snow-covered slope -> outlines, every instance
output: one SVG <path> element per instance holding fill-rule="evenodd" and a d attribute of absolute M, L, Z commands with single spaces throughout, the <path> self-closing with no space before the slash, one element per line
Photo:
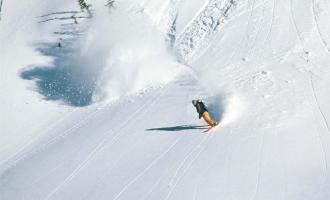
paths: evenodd
<path fill-rule="evenodd" d="M 24 4 L 17 1 L 4 2 L 0 33 L 1 91 L 1 144 L 0 159 L 0 199 L 216 199 L 254 199 L 325 200 L 330 199 L 329 161 L 330 157 L 330 107 L 327 103 L 330 99 L 327 86 L 330 82 L 330 27 L 328 23 L 330 4 L 327 0 L 213 0 L 209 1 L 189 0 L 153 0 L 117 2 L 115 9 L 109 17 L 105 12 L 91 19 L 77 18 L 80 24 L 75 26 L 72 16 L 78 9 L 75 3 L 43 1 L 34 0 Z M 205 133 L 205 122 L 199 120 L 191 103 L 195 98 L 201 98 L 206 102 L 212 115 L 220 122 L 220 127 L 211 134 Z M 36 16 L 53 16 L 50 23 L 38 23 Z M 95 13 L 101 13 L 103 1 L 90 1 L 95 7 Z M 61 48 L 57 47 L 59 38 L 55 33 L 62 33 Z M 53 83 L 53 87 L 42 87 L 41 83 Z M 181 63 L 175 62 L 174 55 Z"/>

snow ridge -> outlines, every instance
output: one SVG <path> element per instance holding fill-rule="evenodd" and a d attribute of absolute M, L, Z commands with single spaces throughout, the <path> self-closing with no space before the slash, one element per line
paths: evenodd
<path fill-rule="evenodd" d="M 205 8 L 197 17 L 183 32 L 178 38 L 175 45 L 178 57 L 182 62 L 186 62 L 193 56 L 194 52 L 201 48 L 205 44 L 209 37 L 218 31 L 220 26 L 223 25 L 230 14 L 237 6 L 239 0 L 211 0 Z"/>

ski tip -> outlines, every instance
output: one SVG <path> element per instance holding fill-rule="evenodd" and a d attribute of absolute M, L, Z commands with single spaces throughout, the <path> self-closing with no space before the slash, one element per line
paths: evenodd
<path fill-rule="evenodd" d="M 209 133 L 211 133 L 215 131 L 219 126 L 219 124 L 215 125 L 217 126 L 213 126 L 209 128 L 206 132 Z"/>

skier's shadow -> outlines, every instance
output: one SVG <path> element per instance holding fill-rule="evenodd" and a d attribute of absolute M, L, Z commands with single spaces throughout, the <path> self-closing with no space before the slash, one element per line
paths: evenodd
<path fill-rule="evenodd" d="M 172 131 L 172 132 L 176 131 L 193 130 L 207 130 L 208 128 L 208 126 L 206 125 L 180 125 L 180 126 L 164 127 L 154 128 L 146 129 L 146 131 Z"/>

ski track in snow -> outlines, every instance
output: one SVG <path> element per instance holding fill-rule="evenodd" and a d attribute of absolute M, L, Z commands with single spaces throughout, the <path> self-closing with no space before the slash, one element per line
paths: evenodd
<path fill-rule="evenodd" d="M 267 34 L 266 39 L 262 46 L 264 46 L 265 42 L 268 42 L 270 39 L 273 28 L 273 26 L 275 18 L 275 12 L 276 4 L 276 0 L 273 0 L 272 9 L 272 15 L 270 25 L 269 32 Z"/>
<path fill-rule="evenodd" d="M 241 49 L 243 45 L 243 41 L 247 42 L 245 41 L 247 40 L 243 40 L 248 37 L 248 29 L 250 22 L 251 18 L 252 17 L 248 17 L 247 24 L 245 29 L 245 33 L 240 40 L 239 45 L 238 44 L 229 58 L 228 58 L 224 65 L 225 66 L 229 64 L 237 54 L 239 49 Z M 250 11 L 250 16 L 252 15 L 252 10 L 247 9 L 248 11 L 249 13 Z M 249 5 L 250 0 L 248 0 L 247 8 L 248 6 L 249 8 L 250 3 Z"/>
<path fill-rule="evenodd" d="M 270 40 L 273 28 L 275 17 L 276 0 L 273 0 L 271 11 L 272 15 L 271 17 L 269 29 L 265 38 L 262 42 L 260 46 L 261 50 L 263 48 L 266 48 L 266 42 L 267 44 Z M 261 58 L 260 54 L 262 53 L 260 50 L 259 53 L 254 57 L 261 59 Z M 268 1 L 264 2 L 264 4 L 268 3 L 266 2 Z M 257 38 L 256 36 L 256 40 L 257 42 Z"/>
<path fill-rule="evenodd" d="M 172 176 L 172 177 L 169 182 L 169 186 L 172 186 L 173 184 L 173 183 L 178 175 L 179 172 L 186 162 L 189 157 L 194 153 L 194 151 L 202 145 L 204 141 L 204 139 L 202 139 L 198 144 L 193 147 L 191 151 L 189 151 L 180 163 L 179 165 Z"/>
<path fill-rule="evenodd" d="M 305 71 L 305 72 L 309 73 L 308 76 L 313 98 L 316 106 L 323 119 L 323 122 L 329 133 L 330 133 L 330 131 L 328 123 L 326 118 L 318 102 L 317 95 L 316 97 L 314 85 L 312 77 L 312 72 L 304 67 Z M 320 132 L 319 130 L 316 130 L 317 134 L 318 140 L 321 146 L 323 157 L 322 156 L 324 167 L 323 175 L 323 179 L 321 182 L 318 193 L 321 193 L 321 191 L 328 175 L 328 166 L 326 153 L 324 145 L 321 139 Z M 292 8 L 292 0 L 290 0 L 290 4 L 291 18 L 295 28 L 296 33 L 298 37 L 301 48 L 304 53 L 307 52 L 303 43 L 303 41 L 300 34 L 298 30 L 297 24 L 296 24 Z M 306 63 L 313 65 L 311 61 L 307 60 L 306 59 Z M 313 3 L 313 5 L 313 14 L 315 20 L 314 5 Z M 317 122 L 316 118 L 314 113 L 314 118 L 315 122 Z M 320 33 L 318 29 L 319 37 L 320 35 L 321 38 Z M 315 194 L 318 195 L 320 194 Z"/>
<path fill-rule="evenodd" d="M 311 88 L 312 95 L 316 106 L 323 120 L 324 125 L 329 133 L 330 133 L 330 131 L 328 123 L 326 117 L 321 108 L 316 95 L 313 80 L 313 75 L 311 71 L 306 69 L 304 66 L 305 72 L 309 73 L 308 74 L 309 84 Z M 328 176 L 328 169 L 329 171 L 328 165 L 327 156 L 325 148 L 321 138 L 320 131 L 321 130 L 316 130 L 317 134 L 318 140 L 320 144 L 323 156 L 322 156 L 324 168 L 322 181 L 321 181 L 319 189 L 317 196 L 320 194 Z M 290 8 L 291 18 L 295 28 L 296 33 L 298 37 L 300 45 L 302 49 L 303 53 L 307 52 L 303 43 L 303 41 L 300 34 L 299 33 L 297 25 L 295 21 L 295 20 L 292 7 L 292 0 L 290 0 Z M 314 0 L 312 0 L 313 6 L 312 13 L 314 17 L 314 23 L 315 21 L 317 28 L 318 26 L 316 20 L 314 6 Z M 314 65 L 310 60 L 306 59 L 306 63 L 310 65 Z M 324 41 L 321 39 L 321 35 L 318 28 L 318 34 L 321 40 Z M 317 122 L 314 112 L 313 111 L 315 123 L 316 122 Z M 312 108 L 313 107 L 310 101 L 309 102 Z"/>
<path fill-rule="evenodd" d="M 12 161 L 9 161 L 8 167 L 5 168 L 5 171 L 6 170 L 13 167 L 20 162 L 30 156 L 35 154 L 39 152 L 60 140 L 64 138 L 75 130 L 81 127 L 87 125 L 84 123 L 90 121 L 93 116 L 97 114 L 100 110 L 97 110 L 90 113 L 85 117 L 81 120 L 76 123 L 72 126 L 64 131 L 62 134 L 57 135 L 40 146 L 31 150 L 32 151 L 24 152 L 24 154 L 16 158 Z M 38 140 L 38 138 L 37 138 L 34 140 L 30 142 L 32 143 Z M 22 152 L 24 149 L 26 147 L 22 148 Z M 10 158 L 14 158 L 14 155 L 13 157 Z"/>
<path fill-rule="evenodd" d="M 326 117 L 320 106 L 318 99 L 316 95 L 315 90 L 313 79 L 313 75 L 309 70 L 310 78 L 310 84 L 312 89 L 312 93 L 315 101 L 315 105 L 316 104 L 319 111 L 323 119 L 324 124 L 327 129 L 327 130 L 330 134 L 330 130 L 327 118 Z"/>
<path fill-rule="evenodd" d="M 321 108 L 318 102 L 318 101 L 317 97 L 315 93 L 315 89 L 312 76 L 313 76 L 312 72 L 311 71 L 304 68 L 305 70 L 305 72 L 309 73 L 309 81 L 314 99 L 318 109 L 323 119 L 324 124 L 330 134 L 330 132 L 329 125 L 324 113 L 323 113 Z M 291 18 L 295 28 L 296 34 L 298 37 L 300 45 L 302 49 L 303 53 L 307 51 L 303 43 L 303 41 L 300 34 L 298 30 L 298 27 L 295 20 L 292 8 L 292 0 L 290 0 L 290 6 L 291 14 Z M 315 66 L 310 60 L 306 60 L 306 62 L 307 64 Z M 315 14 L 313 10 L 313 14 L 315 17 Z M 320 39 L 322 40 L 321 37 Z M 314 3 L 314 0 L 313 1 Z"/>
<path fill-rule="evenodd" d="M 255 54 L 256 45 L 259 37 L 258 37 L 262 31 L 263 29 L 263 20 L 265 17 L 265 12 L 266 4 L 270 1 L 268 0 L 263 0 L 261 4 L 263 7 L 262 11 L 262 15 L 258 14 L 258 18 L 254 21 L 259 22 L 259 24 L 257 28 L 258 31 L 256 33 L 251 46 L 248 48 L 248 52 L 246 53 L 246 57 L 250 57 L 255 58 L 253 57 L 259 58 L 260 55 L 254 56 Z M 275 12 L 274 10 L 275 8 L 275 4 L 276 0 L 273 0 L 272 11 L 272 16 L 270 24 L 270 27 L 265 40 L 261 43 L 261 47 L 265 46 L 264 45 L 270 38 L 271 31 L 272 31 Z M 254 0 L 251 7 L 250 15 L 248 24 L 250 24 L 252 19 L 255 7 L 255 1 L 257 0 Z M 250 35 L 247 35 L 247 41 L 250 41 Z M 252 25 L 248 25 L 247 30 L 250 26 Z M 248 46 L 244 47 L 247 48 L 247 47 Z"/>
<path fill-rule="evenodd" d="M 88 164 L 88 163 L 92 161 L 95 156 L 103 150 L 106 144 L 111 145 L 115 143 L 119 138 L 119 137 L 125 133 L 125 131 L 118 131 L 123 129 L 126 125 L 138 115 L 145 113 L 159 100 L 162 95 L 169 88 L 165 87 L 160 93 L 156 100 L 151 100 L 149 101 L 154 101 L 145 109 L 144 109 L 148 104 L 148 102 L 146 102 L 131 115 L 127 118 L 127 120 L 123 122 L 115 129 L 117 131 L 111 131 L 113 132 L 117 132 L 110 140 L 110 135 L 106 135 L 104 139 L 89 153 L 84 161 L 79 164 L 65 180 L 61 183 L 52 191 L 49 194 L 45 199 L 49 199 L 77 176 Z M 140 111 L 144 110 L 145 111 L 141 112 Z"/>
<path fill-rule="evenodd" d="M 282 152 L 282 148 L 280 144 L 280 138 L 279 133 L 277 130 L 275 133 L 276 137 L 276 141 L 277 151 L 279 154 L 280 155 L 281 155 L 285 154 Z M 287 177 L 287 175 L 285 169 L 284 164 L 283 164 L 285 161 L 284 157 L 281 156 L 280 159 L 283 160 L 279 163 L 283 163 L 281 165 L 281 176 L 283 177 Z M 282 188 L 282 193 L 281 198 L 282 196 L 281 200 L 286 200 L 286 198 L 284 198 L 285 192 L 286 194 L 287 182 L 284 182 L 282 185 L 281 190 Z"/>
<path fill-rule="evenodd" d="M 207 165 L 199 175 L 195 182 L 194 186 L 193 195 L 193 200 L 197 200 L 198 195 L 198 191 L 201 180 L 205 179 L 205 174 L 211 169 L 217 160 L 216 158 L 217 158 L 221 151 L 223 151 L 223 149 L 217 148 L 217 152 L 216 152 L 214 157 L 211 162 Z M 225 152 L 226 158 L 225 164 L 227 164 L 229 159 L 230 153 L 228 150 L 230 144 L 226 144 Z M 230 136 L 227 136 L 229 141 L 231 137 L 231 129 L 230 132 L 227 134 Z M 216 146 L 220 146 L 219 144 L 221 141 L 220 142 L 218 141 Z"/>
<path fill-rule="evenodd" d="M 167 90 L 169 90 L 169 86 L 166 86 L 168 87 L 162 89 L 162 91 L 155 100 L 150 100 L 150 102 L 147 102 L 143 105 L 146 106 L 149 104 L 149 105 L 142 113 L 138 113 L 140 112 L 142 108 L 138 109 L 135 114 L 137 115 L 141 115 L 147 113 L 147 111 L 151 109 L 160 99 L 162 97 L 163 97 Z M 109 172 L 111 172 L 113 168 L 111 168 L 107 170 L 107 171 L 103 177 L 103 178 L 98 181 L 95 185 L 99 185 L 103 183 L 104 181 L 108 179 Z M 121 157 L 121 155 L 118 155 L 116 159 L 114 161 L 114 167 L 115 167 L 117 162 L 118 162 Z M 125 131 L 121 131 L 124 132 L 119 135 L 124 135 Z M 126 123 L 123 123 L 123 127 L 124 127 Z M 130 137 L 133 137 L 137 134 L 135 134 Z M 120 130 L 121 128 L 117 129 Z M 87 194 L 86 199 L 88 196 Z M 151 103 L 151 104 L 148 103 L 152 102 Z M 114 143 L 115 142 L 111 143 L 114 144 Z M 136 178 L 135 182 L 137 180 Z M 112 131 L 115 132 L 117 131 Z"/>
<path fill-rule="evenodd" d="M 326 181 L 326 177 L 327 178 L 329 174 L 329 170 L 327 156 L 326 150 L 321 138 L 320 131 L 318 130 L 316 130 L 318 139 L 318 141 L 322 150 L 323 158 L 322 156 L 324 166 L 323 177 L 323 178 L 319 187 L 319 190 L 317 194 L 315 195 L 317 196 L 320 194 Z M 316 95 L 313 80 L 311 71 L 309 74 L 310 84 L 313 96 L 314 101 L 317 108 L 322 117 L 324 125 L 327 129 L 328 133 L 330 133 L 330 131 L 327 120 L 321 108 Z M 314 117 L 315 119 L 315 116 Z"/>
<path fill-rule="evenodd" d="M 245 29 L 245 33 L 241 38 L 239 43 L 235 48 L 234 50 L 229 57 L 225 62 L 223 65 L 224 66 L 230 65 L 229 64 L 237 54 L 239 49 L 241 49 L 243 45 L 244 38 L 246 38 L 248 33 L 247 34 L 248 27 L 250 23 L 251 18 L 249 17 L 247 21 L 247 24 Z M 238 17 L 241 15 L 242 15 L 246 12 L 252 12 L 252 11 L 248 9 L 241 13 L 237 16 L 238 15 L 234 16 L 233 17 L 233 18 Z M 204 48 L 207 49 L 210 47 L 208 46 L 206 47 Z M 247 7 L 249 7 L 249 3 L 248 2 Z M 197 56 L 198 58 L 198 55 L 194 55 Z M 250 2 L 250 0 L 247 1 Z M 249 10 L 250 11 L 246 11 L 248 10 Z M 251 13 L 250 15 L 252 15 Z"/>
<path fill-rule="evenodd" d="M 230 144 L 231 143 L 227 144 L 227 147 L 225 153 L 226 153 L 225 156 L 225 161 L 224 165 L 227 173 L 225 175 L 225 182 L 228 183 L 229 181 L 228 182 L 229 177 L 228 179 L 230 172 L 230 164 L 231 152 L 230 150 L 232 149 L 232 145 Z M 232 130 L 230 130 L 229 135 L 230 133 L 229 141 L 231 141 L 232 137 Z M 226 198 L 228 195 L 229 197 L 228 191 L 224 194 Z M 227 186 L 228 188 L 231 186 Z"/>
<path fill-rule="evenodd" d="M 201 147 L 204 143 L 208 141 L 208 139 L 213 137 L 214 133 L 210 136 L 209 134 L 205 136 L 204 137 L 199 144 L 195 146 L 191 152 L 189 152 L 180 164 L 176 171 L 172 177 L 169 184 L 171 185 L 170 189 L 165 198 L 165 200 L 168 200 L 172 194 L 174 190 L 177 186 L 180 181 L 184 176 L 191 166 L 199 156 L 204 149 Z M 199 150 L 189 163 L 187 164 L 188 166 L 184 169 L 183 170 L 179 177 L 178 172 L 183 166 L 186 161 L 190 155 L 197 150 L 198 148 Z M 173 181 L 177 176 L 178 176 L 178 177 L 173 186 L 171 184 Z"/>
<path fill-rule="evenodd" d="M 244 46 L 246 47 L 248 45 L 247 42 L 250 41 L 246 39 L 249 38 L 248 34 L 248 30 L 250 26 L 253 12 L 254 6 L 254 2 L 253 4 L 251 7 L 250 4 L 250 0 L 249 0 L 247 6 L 247 8 L 249 7 L 252 9 L 246 9 L 249 10 L 250 14 L 248 18 L 247 19 L 247 24 L 245 30 L 245 32 L 240 41 L 229 58 L 225 63 L 224 66 L 227 66 L 232 61 L 234 57 L 238 55 L 238 51 Z M 256 1 L 254 0 L 253 0 L 253 2 Z"/>
<path fill-rule="evenodd" d="M 140 198 L 140 200 L 144 200 L 148 199 L 150 195 L 152 195 L 153 192 L 157 187 L 163 179 L 165 175 L 163 175 L 158 178 L 158 179 L 150 189 L 149 191 L 145 193 L 145 195 Z"/>
<path fill-rule="evenodd" d="M 299 42 L 302 48 L 303 52 L 307 52 L 307 51 L 304 46 L 303 43 L 303 41 L 297 25 L 296 20 L 294 16 L 293 8 L 292 3 L 293 0 L 290 0 L 289 4 L 290 3 L 289 7 L 290 5 L 290 14 L 291 20 L 294 26 L 295 32 L 299 40 Z"/>
<path fill-rule="evenodd" d="M 16 157 L 24 152 L 27 148 L 33 144 L 38 141 L 39 138 L 33 138 L 23 142 L 25 143 L 21 145 L 18 150 L 7 159 L 1 162 L 3 163 L 1 165 L 6 165 L 9 167 L 6 167 L 7 169 L 14 166 L 13 164 L 14 164 L 25 158 L 21 157 Z M 76 112 L 77 112 L 78 109 L 75 109 L 66 114 L 54 123 L 53 123 L 49 126 L 42 132 L 47 133 L 53 129 L 58 126 L 68 118 Z M 13 161 L 12 161 L 10 160 L 17 158 Z M 10 161 L 12 164 L 8 164 Z M 27 154 L 26 152 L 23 153 Z"/>
<path fill-rule="evenodd" d="M 257 33 L 256 33 L 252 43 L 252 45 L 249 49 L 248 53 L 246 54 L 248 55 L 252 53 L 251 57 L 253 57 L 255 48 L 256 47 L 257 39 L 259 35 L 263 29 L 262 24 L 263 26 L 262 21 L 262 19 L 266 18 L 265 17 L 264 12 L 265 14 L 265 0 L 263 0 L 263 5 L 262 14 L 260 17 L 260 13 L 257 20 L 255 21 L 259 22 L 259 25 L 257 29 L 258 29 Z"/>
<path fill-rule="evenodd" d="M 311 0 L 312 2 L 312 9 L 313 17 L 315 24 L 318 34 L 320 40 L 322 44 L 327 52 L 328 53 L 330 53 L 330 50 L 327 44 L 327 43 L 323 37 L 320 29 L 320 26 L 317 19 L 316 15 L 315 4 L 315 0 Z"/>
<path fill-rule="evenodd" d="M 165 152 L 158 156 L 145 168 L 127 183 L 115 196 L 114 199 L 118 199 L 119 198 L 123 195 L 125 191 L 127 191 L 130 186 L 132 185 L 138 180 L 150 169 L 155 165 L 168 153 L 175 147 L 177 143 L 182 142 L 180 141 L 184 138 L 185 134 L 184 134 L 181 136 L 171 144 Z M 108 179 L 108 175 L 106 175 L 110 173 L 107 173 L 97 184 L 97 185 L 102 184 L 103 181 Z M 145 196 L 146 197 L 140 199 L 145 199 L 147 196 L 153 192 L 153 189 L 155 189 L 157 184 L 155 184 L 149 191 Z M 165 92 L 163 92 L 164 94 L 159 96 L 160 99 L 163 96 L 165 96 Z M 118 155 L 117 162 L 121 157 L 121 155 Z M 166 87 L 168 87 L 167 90 L 169 90 L 173 85 L 169 86 Z M 157 182 L 158 184 L 161 180 L 161 178 L 160 177 L 159 180 Z M 109 172 L 112 170 L 110 169 L 107 171 Z M 116 166 L 116 164 L 113 165 Z M 171 83 L 174 84 L 176 83 Z M 132 137 L 135 135 L 131 136 Z M 88 194 L 86 197 L 87 198 Z"/>
<path fill-rule="evenodd" d="M 262 156 L 264 145 L 264 137 L 265 137 L 264 133 L 262 133 L 261 140 L 261 142 L 259 150 L 258 161 L 257 178 L 255 189 L 255 191 L 251 199 L 251 200 L 255 200 L 257 197 L 259 191 L 260 183 L 262 162 Z"/>
<path fill-rule="evenodd" d="M 179 137 L 167 148 L 169 149 L 166 150 L 160 155 L 155 159 L 144 169 L 136 176 L 130 181 L 115 195 L 113 199 L 116 200 L 121 196 L 124 192 L 142 176 L 152 167 L 160 160 L 169 152 L 174 148 L 174 146 L 178 144 L 178 142 L 186 135 L 183 135 Z"/>
<path fill-rule="evenodd" d="M 250 7 L 250 9 L 247 9 L 250 14 L 248 18 L 247 24 L 246 27 L 245 35 L 242 39 L 240 43 L 241 44 L 243 44 L 236 49 L 235 50 L 233 56 L 227 61 L 231 61 L 236 55 L 236 53 L 238 49 L 242 49 L 243 46 L 248 49 L 248 52 L 246 54 L 247 58 L 252 50 L 252 53 L 254 49 L 257 41 L 258 36 L 262 29 L 262 27 L 261 29 L 262 23 L 259 23 L 258 30 L 257 34 L 256 34 L 253 43 L 252 41 L 252 46 L 248 48 L 248 47 L 251 35 L 249 33 L 249 28 L 253 25 L 252 20 L 254 12 L 254 11 L 257 7 L 261 6 L 265 7 L 266 3 L 267 3 L 271 0 L 263 0 L 262 3 L 256 5 L 256 1 L 258 0 L 249 0 L 247 6 L 248 7 Z M 257 23 L 259 20 L 264 18 L 264 12 L 262 16 L 259 15 L 257 21 L 256 19 Z M 246 40 L 243 42 L 244 38 Z M 250 1 L 252 1 L 252 5 L 251 3 Z M 253 54 L 252 55 L 253 57 Z"/>

